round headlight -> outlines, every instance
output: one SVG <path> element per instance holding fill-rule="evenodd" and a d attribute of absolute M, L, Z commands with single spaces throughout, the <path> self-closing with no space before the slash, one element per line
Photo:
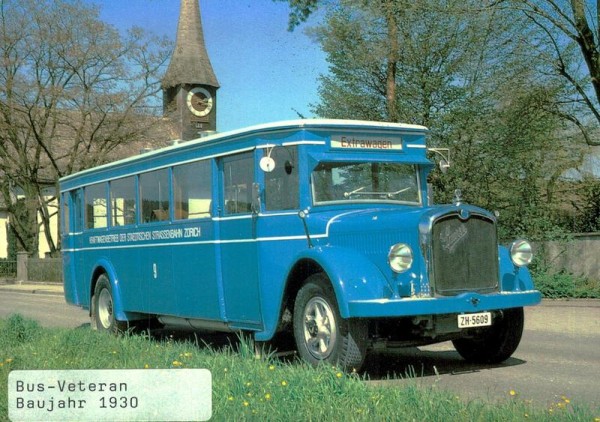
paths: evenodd
<path fill-rule="evenodd" d="M 408 270 L 412 266 L 413 260 L 413 256 L 411 248 L 405 244 L 401 243 L 392 246 L 389 252 L 388 257 L 388 262 L 393 271 L 400 273 Z"/>
<path fill-rule="evenodd" d="M 513 242 L 510 248 L 510 255 L 513 262 L 516 266 L 520 267 L 529 265 L 532 261 L 533 257 L 532 247 L 530 243 L 525 240 L 518 240 Z"/>

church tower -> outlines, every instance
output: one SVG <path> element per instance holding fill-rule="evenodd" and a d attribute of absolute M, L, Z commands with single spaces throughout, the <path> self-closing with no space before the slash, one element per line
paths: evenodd
<path fill-rule="evenodd" d="M 199 0 L 181 0 L 181 6 L 177 32 L 176 45 L 167 70 L 161 83 L 163 94 L 163 115 L 171 120 L 177 129 L 181 140 L 187 140 L 198 138 L 201 132 L 210 131 L 216 131 L 216 117 L 217 101 L 216 94 L 219 84 L 212 68 L 205 45 L 200 12 Z"/>

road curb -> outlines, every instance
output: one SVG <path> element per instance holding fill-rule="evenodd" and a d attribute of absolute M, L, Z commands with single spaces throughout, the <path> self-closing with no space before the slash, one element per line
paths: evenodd
<path fill-rule="evenodd" d="M 542 306 L 551 307 L 600 307 L 600 299 L 542 299 L 541 304 Z"/>
<path fill-rule="evenodd" d="M 64 292 L 63 285 L 58 283 L 30 282 L 28 283 L 0 283 L 0 291 L 16 292 L 20 293 L 37 294 L 41 294 L 63 296 Z"/>

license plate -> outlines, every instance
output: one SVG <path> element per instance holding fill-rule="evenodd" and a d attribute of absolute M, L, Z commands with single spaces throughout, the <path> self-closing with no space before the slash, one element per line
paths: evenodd
<path fill-rule="evenodd" d="M 458 328 L 467 328 L 487 326 L 492 326 L 492 318 L 490 312 L 481 312 L 483 313 L 463 314 L 458 316 Z"/>

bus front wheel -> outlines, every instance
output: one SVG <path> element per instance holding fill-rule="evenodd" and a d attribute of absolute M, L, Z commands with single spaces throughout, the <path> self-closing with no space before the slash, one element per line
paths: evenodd
<path fill-rule="evenodd" d="M 500 363 L 508 359 L 516 350 L 520 342 L 522 336 L 524 324 L 524 316 L 523 307 L 504 309 L 501 318 L 494 322 L 493 325 L 476 336 L 454 340 L 453 344 L 458 353 L 466 360 L 470 362 L 491 364 Z"/>
<path fill-rule="evenodd" d="M 115 319 L 114 310 L 114 305 L 112 288 L 109 280 L 107 276 L 102 274 L 98 279 L 94 292 L 93 301 L 93 313 L 94 323 L 97 330 L 106 332 L 117 333 L 126 330 L 126 323 Z"/>
<path fill-rule="evenodd" d="M 305 285 L 298 291 L 294 308 L 293 325 L 294 336 L 299 355 L 306 361 L 314 366 L 322 362 L 339 366 L 346 371 L 359 370 L 365 359 L 367 347 L 367 326 L 365 321 L 341 318 L 335 295 L 327 277 L 322 272 L 308 278 Z"/>

